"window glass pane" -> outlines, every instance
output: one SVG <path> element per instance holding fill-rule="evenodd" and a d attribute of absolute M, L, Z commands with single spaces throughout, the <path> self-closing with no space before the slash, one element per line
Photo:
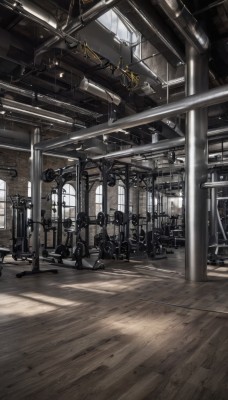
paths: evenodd
<path fill-rule="evenodd" d="M 125 188 L 123 186 L 119 185 L 118 188 L 118 210 L 124 212 L 125 212 Z"/>
<path fill-rule="evenodd" d="M 95 208 L 96 216 L 101 210 L 102 212 L 102 199 L 103 195 L 102 197 L 103 190 L 102 185 L 100 185 L 96 188 L 95 201 Z"/>
<path fill-rule="evenodd" d="M 4 180 L 0 180 L 0 229 L 5 229 L 6 225 L 6 205 L 6 183 Z"/>
<path fill-rule="evenodd" d="M 0 201 L 5 201 L 5 191 L 1 190 L 0 191 Z"/>
<path fill-rule="evenodd" d="M 4 229 L 5 227 L 5 216 L 0 216 L 0 229 Z"/>

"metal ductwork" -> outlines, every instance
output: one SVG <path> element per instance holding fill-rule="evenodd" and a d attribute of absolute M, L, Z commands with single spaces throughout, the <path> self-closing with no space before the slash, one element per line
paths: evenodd
<path fill-rule="evenodd" d="M 146 8 L 144 2 L 137 0 L 127 0 L 127 2 L 121 2 L 117 5 L 117 9 L 130 20 L 137 30 L 141 32 L 146 39 L 159 51 L 163 54 L 166 59 L 174 66 L 178 65 L 179 62 L 183 63 L 184 58 L 184 54 L 174 37 L 172 36 L 172 32 L 168 28 L 163 22 L 154 9 L 152 14 Z"/>
<path fill-rule="evenodd" d="M 211 105 L 225 102 L 228 98 L 228 85 L 226 85 L 221 87 L 209 90 L 209 91 L 195 95 L 189 96 L 179 101 L 150 109 L 121 119 L 111 123 L 105 123 L 73 133 L 69 134 L 67 138 L 61 138 L 54 140 L 45 141 L 36 145 L 37 148 L 45 150 L 63 146 L 76 141 L 85 140 L 102 135 L 106 135 L 121 129 L 126 129 L 138 126 L 143 125 L 169 117 L 184 113 L 193 109 L 203 108 Z"/>
<path fill-rule="evenodd" d="M 91 94 L 107 101 L 110 103 L 113 103 L 118 106 L 120 104 L 121 100 L 121 99 L 118 95 L 99 85 L 89 80 L 88 80 L 85 76 L 80 83 L 79 85 L 79 89 L 83 91 L 87 92 Z"/>
<path fill-rule="evenodd" d="M 200 53 L 207 51 L 209 47 L 209 39 L 208 37 L 197 21 L 181 0 L 162 0 L 156 1 L 152 0 L 152 4 L 156 3 L 164 12 L 168 16 L 190 45 L 191 45 Z"/>
<path fill-rule="evenodd" d="M 3 110 L 7 110 L 24 115 L 40 119 L 40 120 L 47 121 L 50 123 L 55 124 L 60 124 L 68 127 L 72 127 L 74 126 L 74 122 L 72 118 L 62 115 L 49 111 L 40 109 L 40 108 L 29 105 L 11 100 L 3 98 L 2 97 L 1 102 L 1 103 Z"/>
<path fill-rule="evenodd" d="M 77 106 L 54 98 L 25 89 L 19 87 L 2 81 L 0 81 L 0 89 L 21 95 L 22 96 L 26 97 L 43 102 L 44 103 L 65 109 L 69 110 L 70 111 L 96 119 L 103 115 L 98 113 L 91 111 L 85 109 Z M 83 126 L 83 123 L 81 123 L 81 126 Z"/>
<path fill-rule="evenodd" d="M 64 30 L 60 30 L 60 32 L 56 32 L 56 36 L 48 40 L 42 45 L 36 49 L 36 55 L 46 51 L 58 41 L 61 37 L 65 37 L 69 41 L 75 42 L 75 39 L 71 35 L 77 32 L 83 28 L 91 22 L 95 20 L 107 11 L 116 5 L 120 0 L 101 0 L 84 13 L 71 22 Z"/>
<path fill-rule="evenodd" d="M 42 8 L 30 1 L 26 0 L 17 0 L 12 2 L 13 7 L 14 7 L 19 10 L 19 12 L 23 11 L 23 10 L 34 16 L 44 22 L 51 26 L 52 28 L 56 29 L 58 24 L 56 18 L 48 12 L 46 11 Z"/>

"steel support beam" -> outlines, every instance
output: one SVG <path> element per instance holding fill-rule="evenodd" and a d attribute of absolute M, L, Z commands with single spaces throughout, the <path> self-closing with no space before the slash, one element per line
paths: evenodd
<path fill-rule="evenodd" d="M 210 213 L 210 239 L 214 241 L 215 241 L 216 244 L 218 239 L 217 236 L 218 229 L 217 210 L 217 187 L 216 189 L 215 187 L 211 189 L 211 194 Z M 213 171 L 211 175 L 212 181 L 213 184 L 217 179 L 218 175 L 216 171 Z"/>
<path fill-rule="evenodd" d="M 31 148 L 32 164 L 31 175 L 31 183 L 32 205 L 32 220 L 34 221 L 33 225 L 32 240 L 32 247 L 33 259 L 32 270 L 35 272 L 39 271 L 39 260 L 40 240 L 41 206 L 41 182 L 42 160 L 41 152 L 39 149 L 35 149 L 34 145 L 40 141 L 41 131 L 39 127 L 35 127 L 33 133 L 32 143 Z"/>
<path fill-rule="evenodd" d="M 208 156 L 207 139 L 208 118 L 206 108 L 197 110 L 193 108 L 187 113 L 186 140 L 186 213 L 186 231 L 185 229 L 186 237 L 185 272 L 186 279 L 192 281 L 205 281 L 207 277 L 207 254 L 208 238 L 207 229 L 208 212 L 207 205 L 207 192 L 201 189 L 201 184 L 207 181 Z M 186 94 L 189 96 L 206 91 L 208 84 L 208 63 L 207 54 L 199 54 L 194 47 L 187 45 L 186 48 Z"/>

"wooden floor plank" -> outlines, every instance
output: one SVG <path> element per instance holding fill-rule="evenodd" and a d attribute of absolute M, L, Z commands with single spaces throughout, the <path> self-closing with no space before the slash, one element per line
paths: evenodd
<path fill-rule="evenodd" d="M 201 283 L 189 283 L 184 281 L 183 264 L 183 252 L 179 251 L 165 260 L 154 263 L 147 261 L 111 264 L 103 271 L 77 271 L 59 268 L 59 274 L 55 275 L 50 274 L 16 279 L 15 273 L 31 266 L 6 264 L 0 282 L 1 319 L 0 340 L 1 345 L 0 362 L 0 374 L 1 400 L 48 400 L 52 399 L 69 400 L 95 400 L 182 400 L 226 400 L 228 391 L 228 297 L 228 273 L 225 267 L 220 273 L 219 268 L 210 268 L 209 281 Z"/>

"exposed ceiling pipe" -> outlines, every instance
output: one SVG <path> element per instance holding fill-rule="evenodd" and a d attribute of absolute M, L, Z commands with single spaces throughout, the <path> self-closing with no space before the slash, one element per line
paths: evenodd
<path fill-rule="evenodd" d="M 57 28 L 57 21 L 55 17 L 45 10 L 32 2 L 27 0 L 15 0 L 17 1 L 13 1 L 13 7 L 17 8 L 20 12 L 24 10 L 30 14 L 45 22 L 49 25 L 55 29 Z"/>
<path fill-rule="evenodd" d="M 184 63 L 184 55 L 177 45 L 171 38 L 168 33 L 166 28 L 161 26 L 160 22 L 158 22 L 156 16 L 153 16 L 153 12 L 149 16 L 146 11 L 140 7 L 140 4 L 133 0 L 126 0 L 129 6 L 131 11 L 133 10 L 137 17 L 138 21 L 140 25 L 144 24 L 150 34 L 147 38 L 153 45 L 153 39 L 155 34 L 158 39 L 165 47 L 166 51 L 164 51 L 164 57 L 166 57 L 166 52 L 167 50 L 174 54 L 176 58 L 176 66 L 178 63 Z M 121 3 L 117 8 L 122 7 Z M 144 35 L 145 37 L 145 33 L 143 31 Z"/>
<path fill-rule="evenodd" d="M 103 115 L 92 111 L 90 111 L 85 109 L 77 106 L 54 98 L 25 89 L 19 87 L 2 81 L 0 81 L 0 88 L 7 91 L 18 94 L 22 96 L 26 97 L 43 102 L 44 103 L 65 109 L 83 115 L 95 118 L 96 119 L 102 116 Z"/>
<path fill-rule="evenodd" d="M 50 122 L 54 124 L 60 124 L 65 126 L 72 127 L 74 126 L 74 122 L 72 118 L 49 111 L 40 109 L 39 107 L 36 107 L 15 101 L 4 98 L 1 99 L 1 104 L 4 110 L 7 110 L 15 112 L 24 115 L 41 119 Z"/>
<path fill-rule="evenodd" d="M 215 181 L 211 182 L 206 182 L 202 183 L 201 187 L 204 188 L 213 188 L 228 187 L 228 181 Z"/>
<path fill-rule="evenodd" d="M 21 1 L 9 0 L 2 0 L 1 5 L 11 10 L 12 11 L 16 12 L 26 18 L 41 25 L 47 30 L 57 34 L 61 37 L 63 37 L 62 31 L 58 29 L 56 20 L 44 10 L 39 7 L 40 13 L 36 12 L 34 8 L 32 13 L 31 5 L 31 1 L 27 1 L 27 5 L 26 9 L 22 6 Z"/>
<path fill-rule="evenodd" d="M 181 0 L 160 0 L 156 2 L 168 17 L 170 18 L 177 28 L 189 43 L 200 53 L 207 51 L 209 47 L 209 39 L 208 37 L 197 21 Z"/>
<path fill-rule="evenodd" d="M 0 143 L 0 148 L 8 150 L 16 151 L 20 151 L 28 153 L 31 153 L 31 148 L 27 148 L 27 147 L 9 144 L 6 144 Z M 42 154 L 46 156 L 51 157 L 67 159 L 78 160 L 78 157 L 73 157 L 68 155 L 60 154 L 56 154 L 48 152 L 43 152 Z"/>
<path fill-rule="evenodd" d="M 34 147 L 45 150 L 63 146 L 76 141 L 83 140 L 112 133 L 121 129 L 126 129 L 138 126 L 143 125 L 169 117 L 184 113 L 192 109 L 202 108 L 207 106 L 224 102 L 228 99 L 228 85 L 225 85 L 218 88 L 215 88 L 203 93 L 189 96 L 176 102 L 167 104 L 138 113 L 126 117 L 116 121 L 97 125 L 74 133 L 69 134 L 67 138 L 61 138 L 38 143 Z"/>
<path fill-rule="evenodd" d="M 162 123 L 163 122 L 174 131 L 180 136 L 184 136 L 184 134 L 176 123 L 167 118 L 163 118 L 165 119 L 162 119 Z"/>
<path fill-rule="evenodd" d="M 93 160 L 97 160 L 103 158 L 108 159 L 126 157 L 132 156 L 134 155 L 152 152 L 158 152 L 171 149 L 171 148 L 182 147 L 185 145 L 185 137 L 180 137 L 175 139 L 167 140 L 163 140 L 156 143 L 146 144 L 148 145 L 134 147 L 129 149 L 122 150 L 104 155 L 102 156 L 98 156 L 92 157 Z M 228 132 L 228 126 L 225 126 L 225 127 L 214 129 L 209 130 L 207 134 L 209 140 L 223 133 Z"/>
<path fill-rule="evenodd" d="M 167 88 L 168 85 L 169 89 L 171 87 L 175 87 L 182 86 L 185 82 L 185 78 L 184 76 L 182 77 L 173 79 L 168 81 L 169 82 L 165 82 L 162 84 L 162 88 Z"/>
<path fill-rule="evenodd" d="M 85 77 L 81 80 L 81 81 L 79 85 L 79 89 L 83 91 L 87 92 L 91 94 L 107 101 L 110 103 L 113 103 L 118 106 L 119 105 L 121 101 L 121 97 L 109 90 L 91 81 Z"/>
<path fill-rule="evenodd" d="M 88 24 L 96 19 L 104 13 L 116 5 L 120 0 L 102 0 L 93 6 L 70 23 L 61 33 L 56 31 L 56 35 L 52 38 L 48 40 L 35 50 L 36 55 L 46 51 L 58 41 L 62 36 L 69 40 L 71 39 L 75 43 L 75 39 L 70 35 L 77 32 L 83 28 Z"/>

